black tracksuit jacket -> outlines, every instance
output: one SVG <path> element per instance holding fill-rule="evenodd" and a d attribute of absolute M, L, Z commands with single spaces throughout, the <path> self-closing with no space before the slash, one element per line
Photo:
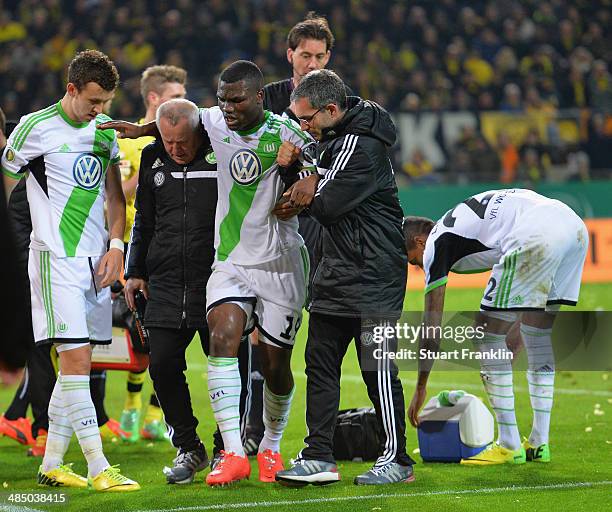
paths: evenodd
<path fill-rule="evenodd" d="M 325 130 L 317 149 L 317 164 L 320 174 L 325 173 L 319 183 L 316 194 L 309 211 L 324 227 L 319 249 L 320 259 L 312 277 L 310 311 L 331 315 L 355 317 L 364 316 L 395 315 L 401 312 L 406 287 L 407 265 L 402 228 L 403 214 L 389 156 L 389 148 L 394 144 L 396 137 L 395 127 L 388 113 L 376 103 L 349 96 L 346 113 L 340 123 Z"/>
<path fill-rule="evenodd" d="M 206 286 L 214 258 L 214 232 L 217 198 L 216 161 L 208 140 L 199 149 L 194 161 L 185 166 L 175 163 L 167 154 L 161 141 L 158 140 L 143 149 L 135 205 L 137 211 L 127 256 L 125 278 L 136 277 L 148 280 L 150 294 L 145 316 L 145 324 L 149 327 L 179 328 L 184 319 L 187 327 L 199 328 L 205 325 Z"/>

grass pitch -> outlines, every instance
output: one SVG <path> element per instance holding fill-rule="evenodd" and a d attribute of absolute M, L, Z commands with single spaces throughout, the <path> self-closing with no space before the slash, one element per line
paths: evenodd
<path fill-rule="evenodd" d="M 168 486 L 161 471 L 164 465 L 170 465 L 176 451 L 168 444 L 141 442 L 133 446 L 113 442 L 104 447 L 111 464 L 121 463 L 122 472 L 141 483 L 143 490 L 135 493 L 99 494 L 83 490 L 66 490 L 67 505 L 8 502 L 9 493 L 50 492 L 36 487 L 35 478 L 40 459 L 27 458 L 23 447 L 6 438 L 0 439 L 0 510 L 80 510 L 101 511 L 130 510 L 139 511 L 166 510 L 183 511 L 252 509 L 282 511 L 311 511 L 322 512 L 338 510 L 366 511 L 443 510 L 451 507 L 456 511 L 495 510 L 538 510 L 560 508 L 567 510 L 612 510 L 612 432 L 610 420 L 612 413 L 612 379 L 607 372 L 558 372 L 551 435 L 552 463 L 515 466 L 463 467 L 457 464 L 424 464 L 415 454 L 415 483 L 368 488 L 353 486 L 352 478 L 369 467 L 366 463 L 339 463 L 342 482 L 330 486 L 293 489 L 258 482 L 255 460 L 251 480 L 224 489 L 210 489 L 203 482 L 204 472 L 199 474 L 193 485 Z M 305 385 L 303 351 L 307 329 L 302 326 L 292 360 L 297 387 L 290 422 L 282 443 L 282 450 L 286 463 L 301 449 L 305 430 Z M 210 448 L 213 422 L 206 391 L 206 362 L 197 342 L 192 342 L 188 353 L 189 367 L 187 371 L 196 416 L 200 419 L 199 434 Z M 349 350 L 343 366 L 341 408 L 370 406 L 360 375 L 355 352 Z M 431 397 L 442 389 L 461 388 L 484 398 L 478 372 L 433 372 L 428 390 Z M 580 310 L 612 309 L 612 285 L 585 285 L 581 292 Z M 531 411 L 524 372 L 517 372 L 514 379 L 517 417 L 522 435 L 528 435 L 531 424 Z M 106 405 L 109 415 L 118 419 L 123 404 L 126 377 L 124 372 L 108 372 Z M 449 289 L 445 308 L 452 311 L 477 308 L 482 291 Z M 74 438 L 65 461 L 74 462 L 75 471 L 85 475 L 86 464 Z M 411 399 L 415 373 L 401 373 L 407 402 Z M 409 292 L 405 309 L 422 309 L 422 297 L 417 292 Z M 416 430 L 407 427 L 407 445 L 410 455 L 417 447 Z M 15 389 L 1 389 L 0 411 L 7 408 Z M 152 383 L 146 382 L 143 397 L 148 396 Z M 605 415 L 594 415 L 596 404 Z"/>

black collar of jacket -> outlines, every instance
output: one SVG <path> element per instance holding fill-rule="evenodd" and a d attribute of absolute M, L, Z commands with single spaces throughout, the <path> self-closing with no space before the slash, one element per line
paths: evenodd
<path fill-rule="evenodd" d="M 363 135 L 380 140 L 385 146 L 390 147 L 395 143 L 397 135 L 395 126 L 388 112 L 382 107 L 373 101 L 365 100 L 355 96 L 347 96 L 347 109 L 341 120 L 333 126 L 323 129 L 322 134 L 321 142 L 329 141 L 348 133 L 356 135 Z"/>
<path fill-rule="evenodd" d="M 189 170 L 191 169 L 214 168 L 216 169 L 216 164 L 211 164 L 206 160 L 206 156 L 213 151 L 208 139 L 205 139 L 197 150 L 195 158 L 191 162 L 186 165 L 179 164 L 172 159 L 165 150 L 163 143 L 161 139 L 156 139 L 155 144 L 159 152 L 161 153 L 163 161 L 173 167 L 183 168 L 185 167 Z"/>
<path fill-rule="evenodd" d="M 347 127 L 355 117 L 363 108 L 363 100 L 356 96 L 347 96 L 347 109 L 342 119 L 336 124 L 330 127 L 322 129 L 322 135 L 321 142 L 339 137 L 345 133 Z"/>

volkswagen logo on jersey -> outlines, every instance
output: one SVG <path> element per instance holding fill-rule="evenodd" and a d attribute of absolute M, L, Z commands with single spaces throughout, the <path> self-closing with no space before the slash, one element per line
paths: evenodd
<path fill-rule="evenodd" d="M 154 183 L 157 187 L 161 187 L 163 184 L 165 180 L 165 176 L 163 172 L 162 171 L 158 171 L 154 176 Z"/>
<path fill-rule="evenodd" d="M 256 181 L 262 174 L 262 164 L 257 155 L 254 151 L 246 149 L 241 149 L 234 154 L 230 160 L 230 173 L 235 182 L 241 185 L 249 185 Z"/>
<path fill-rule="evenodd" d="M 102 178 L 102 162 L 95 154 L 89 153 L 83 153 L 76 158 L 73 168 L 73 176 L 79 187 L 89 190 L 96 188 L 99 184 Z"/>

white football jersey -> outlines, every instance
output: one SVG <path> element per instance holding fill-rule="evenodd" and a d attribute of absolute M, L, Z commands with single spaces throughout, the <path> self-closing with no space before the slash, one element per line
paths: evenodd
<path fill-rule="evenodd" d="M 104 204 L 105 194 L 105 177 L 109 166 L 119 161 L 115 130 L 97 130 L 96 125 L 111 119 L 101 114 L 90 122 L 78 123 L 67 117 L 59 102 L 50 107 L 24 116 L 11 134 L 1 160 L 2 172 L 17 179 L 27 176 L 26 187 L 32 221 L 31 247 L 39 251 L 51 251 L 56 257 L 97 256 L 105 252 L 108 235 L 105 226 Z"/>
<path fill-rule="evenodd" d="M 266 111 L 264 121 L 261 125 L 247 132 L 230 130 L 227 126 L 221 110 L 217 107 L 201 109 L 201 120 L 208 134 L 217 159 L 218 171 L 218 199 L 216 215 L 215 244 L 217 261 L 229 261 L 241 265 L 251 265 L 270 261 L 293 248 L 303 245 L 303 241 L 298 232 L 298 218 L 294 217 L 286 221 L 280 220 L 271 212 L 284 192 L 285 187 L 278 173 L 277 154 L 282 142 L 288 141 L 301 148 L 313 141 L 308 134 L 302 132 L 294 121 Z"/>
<path fill-rule="evenodd" d="M 515 242 L 513 232 L 521 219 L 523 213 L 542 203 L 560 203 L 529 190 L 521 189 L 503 189 L 482 192 L 457 205 L 435 224 L 426 242 L 423 260 L 426 282 L 426 292 L 447 282 L 448 272 L 463 273 L 472 273 L 488 271 L 494 266 Z"/>

